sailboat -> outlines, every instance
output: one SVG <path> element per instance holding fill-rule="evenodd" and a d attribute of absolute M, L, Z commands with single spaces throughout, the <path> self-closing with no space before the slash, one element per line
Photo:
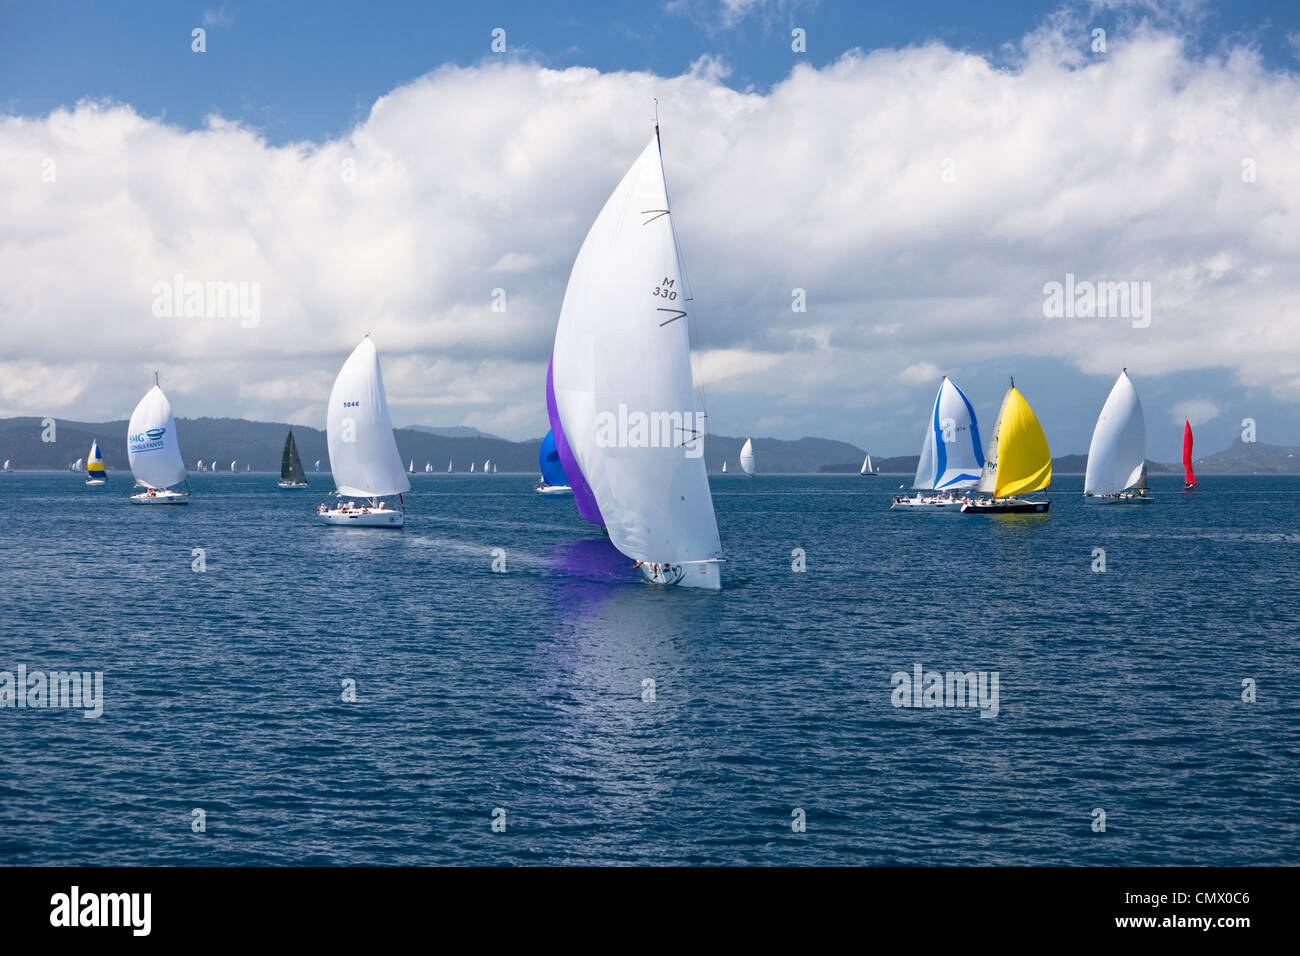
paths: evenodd
<path fill-rule="evenodd" d="M 92 444 L 86 460 L 86 469 L 88 476 L 85 483 L 89 486 L 99 486 L 105 484 L 107 475 L 97 440 L 92 440 Z"/>
<path fill-rule="evenodd" d="M 471 474 L 475 471 L 475 463 L 472 462 L 469 470 Z"/>
<path fill-rule="evenodd" d="M 572 494 L 573 490 L 568 481 L 558 450 L 553 429 L 548 431 L 539 448 L 539 467 L 541 478 L 535 489 L 538 493 L 555 495 L 562 494 Z"/>
<path fill-rule="evenodd" d="M 231 461 L 230 466 L 230 470 L 233 474 L 236 470 L 237 459 Z"/>
<path fill-rule="evenodd" d="M 83 458 L 78 458 L 71 467 L 71 471 L 78 472 L 82 471 L 83 465 Z"/>
<path fill-rule="evenodd" d="M 424 469 L 425 474 L 432 473 L 433 469 L 431 463 L 426 462 Z"/>
<path fill-rule="evenodd" d="M 319 473 L 321 469 L 321 460 L 316 460 L 314 464 L 314 468 L 315 472 Z"/>
<path fill-rule="evenodd" d="M 721 585 L 721 548 L 703 453 L 703 415 L 697 412 L 692 375 L 689 326 L 692 296 L 684 281 L 665 185 L 657 122 L 653 137 L 606 202 L 585 239 L 572 268 L 559 318 L 552 359 L 554 397 L 566 445 L 576 461 L 573 473 L 565 460 L 565 471 L 577 492 L 579 480 L 590 490 L 610 540 L 651 582 L 717 590 Z M 639 433 L 631 427 L 611 440 L 613 421 L 632 421 L 628 411 L 661 424 Z M 584 517 L 596 512 L 578 501 Z"/>
<path fill-rule="evenodd" d="M 1117 379 L 1101 411 L 1092 436 L 1088 455 L 1084 486 L 1085 500 L 1093 503 L 1149 502 L 1153 500 L 1146 490 L 1145 426 L 1142 406 L 1125 368 Z"/>
<path fill-rule="evenodd" d="M 879 476 L 879 472 L 874 469 L 870 454 L 867 454 L 859 473 L 862 476 L 874 477 Z"/>
<path fill-rule="evenodd" d="M 278 487 L 288 489 L 300 489 L 308 487 L 292 430 L 290 430 L 287 437 L 282 454 L 281 475 Z"/>
<path fill-rule="evenodd" d="M 1050 449 L 1041 427 L 1031 408 L 1016 388 L 1012 379 L 993 428 L 977 490 L 991 494 L 992 498 L 967 501 L 961 505 L 961 513 L 990 514 L 1021 513 L 1046 513 L 1051 503 L 1044 500 L 1026 500 L 1018 496 L 1045 489 L 1050 485 L 1052 470 Z"/>
<path fill-rule="evenodd" d="M 976 416 L 972 405 L 962 390 L 946 375 L 940 385 L 932 411 L 927 422 L 913 486 L 917 493 L 911 496 L 895 496 L 891 502 L 891 510 L 961 512 L 965 500 L 956 493 L 974 487 L 979 481 L 985 463 Z M 870 465 L 870 455 L 863 467 Z"/>
<path fill-rule="evenodd" d="M 386 399 L 377 349 L 368 334 L 344 363 L 332 388 L 327 411 L 327 441 L 336 494 L 369 498 L 369 505 L 348 501 L 329 507 L 320 504 L 316 514 L 327 524 L 401 529 L 404 525 L 402 493 L 410 490 L 409 479 L 402 469 Z M 393 510 L 380 498 L 398 495 L 399 507 Z"/>
<path fill-rule="evenodd" d="M 2 468 L 0 468 L 3 472 L 8 472 L 12 471 L 11 460 L 9 459 L 5 459 Z"/>
<path fill-rule="evenodd" d="M 179 448 L 174 420 L 170 403 L 160 387 L 155 372 L 155 384 L 138 403 L 132 414 L 128 427 L 128 454 L 130 467 L 138 485 L 145 489 L 129 499 L 135 504 L 189 504 L 189 493 L 186 470 Z M 185 483 L 185 491 L 176 491 L 172 486 Z"/>
<path fill-rule="evenodd" d="M 727 471 L 727 462 L 725 459 L 722 463 L 721 471 L 724 475 Z"/>
<path fill-rule="evenodd" d="M 408 462 L 408 474 L 414 473 L 414 465 L 413 459 Z"/>
<path fill-rule="evenodd" d="M 755 472 L 755 463 L 752 440 L 747 438 L 741 449 L 739 456 L 739 461 L 743 471 L 748 476 L 753 476 Z"/>
<path fill-rule="evenodd" d="M 1189 419 L 1185 419 L 1185 424 L 1183 442 L 1183 464 L 1185 472 L 1185 489 L 1195 489 L 1198 484 L 1192 466 L 1193 435 Z M 6 471 L 9 465 L 6 461 Z"/>
<path fill-rule="evenodd" d="M 200 473 L 205 471 L 204 459 L 199 459 L 196 464 L 196 471 Z"/>
<path fill-rule="evenodd" d="M 447 473 L 452 473 L 453 469 L 453 463 L 450 459 L 447 468 Z"/>
<path fill-rule="evenodd" d="M 489 473 L 491 468 L 492 463 L 490 459 L 484 461 L 483 468 L 483 473 Z"/>

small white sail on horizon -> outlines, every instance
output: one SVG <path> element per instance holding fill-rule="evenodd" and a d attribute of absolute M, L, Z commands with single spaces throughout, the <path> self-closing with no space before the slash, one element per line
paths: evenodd
<path fill-rule="evenodd" d="M 1086 496 L 1115 498 L 1132 488 L 1145 487 L 1146 471 L 1145 442 L 1146 437 L 1144 415 L 1140 400 L 1126 370 L 1120 373 L 1100 413 L 1091 439 L 1085 475 L 1084 492 Z"/>
<path fill-rule="evenodd" d="M 724 459 L 722 463 L 721 471 L 725 474 L 727 471 L 727 461 Z"/>
<path fill-rule="evenodd" d="M 450 459 L 448 465 L 447 469 L 447 473 L 451 473 L 453 470 L 453 463 Z"/>
<path fill-rule="evenodd" d="M 747 438 L 739 454 L 739 461 L 743 471 L 748 476 L 753 476 L 755 472 L 755 461 L 752 443 L 752 439 Z"/>
<path fill-rule="evenodd" d="M 674 235 L 657 131 L 607 200 L 584 239 L 571 271 L 557 327 L 553 353 L 553 392 L 562 427 L 574 458 L 593 495 L 611 542 L 655 583 L 719 589 L 721 548 L 703 453 L 704 417 L 697 408 L 692 372 L 689 324 L 693 309 Z M 644 416 L 669 416 L 669 441 L 609 440 L 609 421 L 627 420 L 627 411 Z"/>
<path fill-rule="evenodd" d="M 173 486 L 184 482 L 188 476 L 179 447 L 175 424 L 170 403 L 156 382 L 135 407 L 129 422 L 127 435 L 129 465 L 137 483 L 145 486 L 145 491 L 130 498 L 133 503 L 188 503 L 188 491 L 178 492 L 170 490 Z"/>

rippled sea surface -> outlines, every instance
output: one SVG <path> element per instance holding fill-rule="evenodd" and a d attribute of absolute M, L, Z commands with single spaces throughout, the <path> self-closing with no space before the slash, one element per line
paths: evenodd
<path fill-rule="evenodd" d="M 1297 702 L 1297 610 L 1300 606 L 1300 479 L 1210 477 L 1191 495 L 1173 478 L 1155 477 L 1152 506 L 1085 507 L 1078 476 L 1057 478 L 1049 517 L 897 514 L 886 508 L 902 477 L 714 477 L 714 498 L 728 559 L 722 593 L 655 588 L 576 515 L 571 499 L 536 496 L 528 476 L 415 476 L 405 532 L 327 528 L 312 521 L 329 479 L 314 475 L 308 492 L 277 490 L 274 475 L 196 476 L 187 508 L 130 506 L 128 477 L 91 490 L 76 475 L 0 475 L 0 669 L 103 671 L 103 717 L 56 709 L 0 709 L 0 863 L 111 864 L 1217 864 L 1300 863 L 1300 707 Z M 894 707 L 891 675 L 923 669 L 998 672 L 999 710 Z M 1243 680 L 1255 681 L 1257 702 L 1242 702 Z M 795 548 L 806 552 L 806 572 L 791 571 Z M 343 702 L 343 681 L 356 681 L 357 702 Z M 494 548 L 504 549 L 506 573 L 493 572 Z M 195 808 L 206 813 L 206 833 L 192 831 Z M 505 810 L 505 833 L 491 829 L 495 809 Z M 195 549 L 204 548 L 206 572 L 193 571 Z M 1105 810 L 1105 833 L 1093 832 L 1095 810 Z"/>

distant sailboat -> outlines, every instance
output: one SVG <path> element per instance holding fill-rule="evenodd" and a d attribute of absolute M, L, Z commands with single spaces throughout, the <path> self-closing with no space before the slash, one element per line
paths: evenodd
<path fill-rule="evenodd" d="M 202 472 L 205 470 L 204 459 L 199 459 L 196 464 L 196 472 Z"/>
<path fill-rule="evenodd" d="M 490 458 L 484 462 L 482 471 L 487 474 L 490 470 L 492 462 L 491 462 Z"/>
<path fill-rule="evenodd" d="M 874 469 L 870 454 L 867 454 L 859 473 L 862 476 L 874 477 L 879 476 L 879 472 Z"/>
<path fill-rule="evenodd" d="M 917 494 L 909 496 L 897 496 L 891 500 L 891 510 L 961 512 L 965 500 L 957 492 L 973 488 L 978 483 L 985 461 L 975 412 L 967 396 L 951 379 L 945 376 L 940 385 L 932 411 L 927 421 L 913 486 Z M 869 455 L 864 467 L 871 463 Z"/>
<path fill-rule="evenodd" d="M 475 463 L 472 462 L 469 470 L 472 474 L 475 470 Z"/>
<path fill-rule="evenodd" d="M 539 451 L 539 467 L 541 478 L 535 489 L 539 494 L 572 494 L 572 488 L 569 483 L 559 454 L 553 430 L 549 430 L 542 442 Z"/>
<path fill-rule="evenodd" d="M 1017 496 L 1045 489 L 1050 485 L 1052 470 L 1050 449 L 1040 424 L 1029 405 L 1015 387 L 1013 378 L 1004 399 L 985 455 L 984 467 L 977 486 L 979 491 L 991 494 L 993 498 L 965 502 L 961 508 L 962 513 L 991 514 L 1018 513 L 1043 513 L 1049 510 L 1050 502 L 1045 500 L 1026 500 Z"/>
<path fill-rule="evenodd" d="M 92 445 L 86 460 L 86 469 L 88 476 L 85 483 L 91 486 L 105 485 L 107 474 L 97 440 L 93 440 Z"/>
<path fill-rule="evenodd" d="M 321 460 L 316 460 L 314 464 L 314 468 L 315 472 L 320 472 L 321 468 Z"/>
<path fill-rule="evenodd" d="M 1185 489 L 1193 489 L 1197 487 L 1198 483 L 1192 468 L 1193 435 L 1189 419 L 1185 419 L 1185 424 L 1183 442 L 1183 462 L 1185 473 Z M 6 461 L 6 471 L 9 465 Z"/>
<path fill-rule="evenodd" d="M 727 462 L 724 458 L 721 468 L 721 472 L 725 474 L 727 471 Z"/>
<path fill-rule="evenodd" d="M 11 463 L 11 459 L 4 460 L 2 469 L 4 472 L 8 472 L 12 471 Z"/>
<path fill-rule="evenodd" d="M 83 467 L 83 459 L 79 458 L 73 463 L 72 470 L 75 472 L 80 472 Z"/>
<path fill-rule="evenodd" d="M 1124 369 L 1117 379 L 1102 409 L 1093 432 L 1088 455 L 1083 492 L 1087 501 L 1100 503 L 1138 502 L 1143 503 L 1153 500 L 1146 492 L 1145 423 L 1141 404 L 1131 380 Z"/>
<path fill-rule="evenodd" d="M 498 473 L 498 467 L 497 465 L 494 461 L 492 464 L 492 473 L 494 474 Z"/>
<path fill-rule="evenodd" d="M 308 487 L 292 430 L 290 430 L 286 439 L 282 454 L 281 477 L 277 487 L 288 489 L 300 489 Z"/>
<path fill-rule="evenodd" d="M 130 497 L 131 502 L 139 504 L 189 504 L 189 494 L 186 470 L 179 448 L 174 420 L 170 403 L 158 384 L 155 373 L 155 383 L 134 409 L 128 427 L 128 455 L 130 467 L 138 485 L 146 490 Z M 185 491 L 175 491 L 171 486 L 186 483 Z"/>
<path fill-rule="evenodd" d="M 408 474 L 414 473 L 414 465 L 413 459 L 408 462 Z"/>
<path fill-rule="evenodd" d="M 246 473 L 251 471 L 251 464 L 246 464 L 245 469 Z"/>
<path fill-rule="evenodd" d="M 433 469 L 431 463 L 426 462 L 424 469 L 425 473 L 432 473 Z"/>
<path fill-rule="evenodd" d="M 408 477 L 402 470 L 386 398 L 378 352 L 368 334 L 344 363 L 333 385 L 327 411 L 327 443 L 337 495 L 369 497 L 369 505 L 359 505 L 353 501 L 318 507 L 317 514 L 327 524 L 401 529 L 404 525 L 402 494 L 411 489 Z M 393 495 L 399 496 L 399 509 L 390 509 L 380 498 Z"/>
<path fill-rule="evenodd" d="M 752 439 L 747 439 L 741 449 L 739 456 L 739 461 L 743 471 L 748 476 L 753 476 L 755 472 L 755 461 L 752 443 Z"/>
<path fill-rule="evenodd" d="M 447 468 L 447 473 L 452 473 L 453 469 L 453 463 L 450 459 Z"/>
<path fill-rule="evenodd" d="M 233 474 L 236 470 L 237 459 L 231 461 L 230 466 L 230 470 Z"/>
<path fill-rule="evenodd" d="M 579 480 L 589 489 L 611 542 L 654 583 L 719 589 L 721 549 L 702 449 L 704 417 L 697 413 L 692 376 L 689 327 L 691 295 L 684 282 L 664 180 L 657 124 L 655 135 L 610 196 L 589 231 L 573 265 L 559 319 L 552 358 L 553 392 L 564 439 L 577 467 L 574 472 L 563 462 L 578 499 Z M 671 415 L 669 441 L 609 441 L 607 425 L 628 409 Z M 578 501 L 584 517 L 590 520 L 597 510 Z"/>

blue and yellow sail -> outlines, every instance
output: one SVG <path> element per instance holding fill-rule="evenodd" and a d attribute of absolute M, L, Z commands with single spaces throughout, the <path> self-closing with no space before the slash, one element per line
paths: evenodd
<path fill-rule="evenodd" d="M 99 446 L 97 440 L 92 442 L 92 446 L 86 460 L 86 471 L 90 477 L 106 478 L 106 472 Z"/>

